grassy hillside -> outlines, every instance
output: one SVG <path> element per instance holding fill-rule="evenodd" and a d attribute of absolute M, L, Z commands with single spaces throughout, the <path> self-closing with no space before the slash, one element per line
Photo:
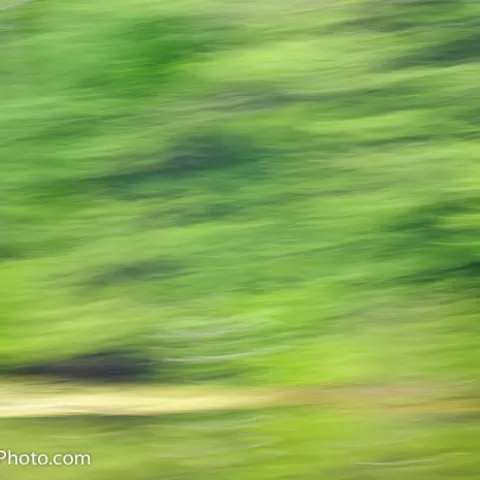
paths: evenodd
<path fill-rule="evenodd" d="M 381 381 L 409 378 L 475 378 L 479 368 L 476 344 L 480 268 L 479 65 L 479 2 L 454 0 L 297 2 L 185 0 L 176 2 L 39 0 L 0 11 L 0 187 L 2 193 L 0 243 L 0 364 L 3 369 L 65 360 L 73 356 L 129 349 L 154 362 L 154 380 L 171 382 L 209 380 L 270 384 Z"/>

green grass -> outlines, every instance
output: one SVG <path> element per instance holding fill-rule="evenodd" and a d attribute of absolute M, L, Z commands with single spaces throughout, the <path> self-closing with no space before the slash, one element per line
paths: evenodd
<path fill-rule="evenodd" d="M 472 2 L 421 2 L 368 8 L 360 2 L 291 5 L 281 1 L 232 3 L 197 0 L 181 2 L 67 2 L 44 0 L 1 12 L 0 141 L 2 206 L 0 210 L 0 280 L 3 290 L 0 308 L 0 361 L 4 367 L 63 359 L 78 354 L 126 347 L 137 349 L 159 364 L 154 381 L 212 380 L 251 384 L 394 381 L 405 378 L 475 378 L 478 367 L 475 343 L 479 271 L 478 116 L 478 53 L 474 46 L 479 8 Z M 241 353 L 267 346 L 280 350 L 215 362 L 181 364 L 164 360 Z M 196 341 L 199 331 L 223 328 L 226 321 L 234 324 L 240 332 Z"/>
<path fill-rule="evenodd" d="M 1 465 L 2 473 L 22 480 L 43 471 L 50 478 L 128 479 L 133 477 L 142 479 L 213 478 L 252 479 L 306 479 L 328 478 L 333 480 L 376 479 L 425 479 L 474 478 L 479 466 L 478 451 L 479 446 L 478 423 L 467 416 L 448 417 L 440 414 L 420 418 L 412 414 L 396 414 L 380 417 L 368 414 L 362 415 L 310 408 L 273 411 L 265 410 L 253 413 L 185 415 L 157 418 L 97 418 L 93 421 L 87 418 L 43 420 L 2 420 L 2 443 L 15 453 L 60 454 L 90 454 L 91 465 L 66 467 Z"/>
<path fill-rule="evenodd" d="M 155 370 L 148 382 L 258 385 L 343 384 L 389 384 L 422 379 L 430 386 L 469 379 L 472 393 L 478 390 L 478 294 L 480 275 L 479 112 L 479 2 L 464 0 L 342 0 L 322 2 L 178 0 L 174 2 L 38 0 L 0 11 L 0 371 L 52 362 L 61 364 L 74 355 L 132 349 L 153 362 Z M 91 467 L 17 467 L 1 464 L 2 478 L 26 479 L 43 473 L 53 479 L 166 479 L 432 480 L 476 478 L 479 470 L 479 415 L 380 412 L 350 413 L 339 405 L 260 412 L 133 418 L 1 419 L 0 448 L 20 453 L 90 453 Z"/>

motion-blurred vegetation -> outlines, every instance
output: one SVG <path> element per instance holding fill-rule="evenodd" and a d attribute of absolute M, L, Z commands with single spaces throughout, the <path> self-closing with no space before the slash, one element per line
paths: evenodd
<path fill-rule="evenodd" d="M 480 3 L 476 0 L 242 0 L 111 1 L 3 0 L 0 4 L 0 268 L 0 394 L 26 381 L 24 375 L 61 377 L 68 382 L 81 379 L 142 381 L 157 384 L 195 383 L 261 385 L 381 384 L 387 398 L 396 385 L 413 405 L 398 414 L 387 408 L 356 414 L 340 406 L 170 416 L 31 419 L 1 419 L 0 448 L 23 452 L 89 452 L 93 467 L 69 468 L 67 478 L 163 480 L 219 479 L 294 480 L 474 479 L 480 467 L 478 411 L 445 413 L 449 398 L 462 395 L 449 385 L 466 385 L 473 403 L 478 386 L 479 358 L 477 351 L 480 262 L 480 132 Z M 441 399 L 423 414 L 408 389 L 409 381 L 437 391 Z M 38 467 L 2 469 L 2 479 L 39 477 Z M 66 478 L 66 468 L 41 467 L 48 478 Z M 127 386 L 111 386 L 121 397 Z M 41 385 L 28 390 L 41 398 Z M 29 409 L 27 397 L 19 408 Z"/>
<path fill-rule="evenodd" d="M 2 207 L 0 211 L 1 303 L 0 359 L 2 370 L 66 372 L 76 357 L 93 361 L 71 371 L 96 370 L 96 360 L 131 353 L 145 369 L 146 380 L 175 382 L 207 380 L 269 384 L 381 381 L 434 378 L 475 378 L 479 368 L 476 341 L 480 270 L 479 117 L 480 2 L 464 0 L 391 0 L 318 2 L 185 0 L 173 2 L 41 0 L 7 5 L 0 13 L 0 138 Z"/>

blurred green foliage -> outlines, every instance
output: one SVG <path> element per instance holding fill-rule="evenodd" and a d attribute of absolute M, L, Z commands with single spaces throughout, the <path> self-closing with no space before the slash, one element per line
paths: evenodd
<path fill-rule="evenodd" d="M 194 478 L 201 479 L 267 480 L 290 479 L 314 480 L 324 476 L 333 480 L 381 479 L 388 478 L 399 480 L 403 478 L 446 480 L 453 478 L 475 478 L 479 465 L 479 427 L 467 413 L 454 418 L 439 414 L 428 416 L 421 421 L 413 414 L 390 415 L 385 417 L 370 413 L 363 414 L 311 408 L 297 408 L 288 410 L 175 416 L 164 418 L 141 417 L 121 418 L 110 417 L 61 419 L 18 419 L 2 420 L 2 439 L 13 452 L 40 452 L 50 455 L 67 452 L 90 454 L 91 466 L 58 467 L 12 466 L 4 468 L 4 472 L 13 471 L 19 480 L 29 479 L 38 473 L 54 480 L 65 478 L 66 473 L 72 480 L 88 475 L 93 480 L 139 478 L 143 480 L 157 479 L 166 480 Z"/>
<path fill-rule="evenodd" d="M 74 355 L 125 348 L 137 349 L 158 363 L 156 380 L 187 381 L 227 377 L 237 382 L 284 384 L 417 378 L 475 377 L 478 364 L 474 341 L 480 273 L 479 115 L 479 2 L 462 0 L 333 2 L 216 2 L 205 0 L 170 2 L 70 2 L 41 0 L 3 10 L 0 14 L 0 170 L 3 201 L 0 213 L 0 279 L 3 290 L 0 314 L 0 360 L 3 367 L 62 360 Z M 215 338 L 227 322 L 251 333 Z M 198 360 L 221 355 L 205 365 Z"/>

